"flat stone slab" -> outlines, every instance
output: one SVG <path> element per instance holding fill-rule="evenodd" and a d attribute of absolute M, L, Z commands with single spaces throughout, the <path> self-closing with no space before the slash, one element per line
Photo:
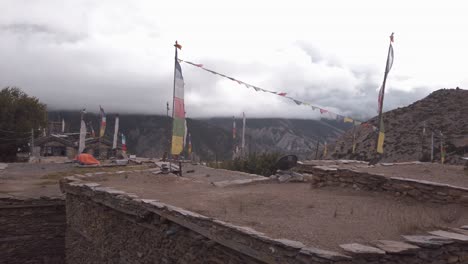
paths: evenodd
<path fill-rule="evenodd" d="M 396 254 L 409 254 L 413 253 L 417 250 L 420 249 L 419 247 L 411 244 L 399 241 L 385 240 L 378 240 L 373 242 L 374 245 L 379 248 L 387 252 L 387 253 Z"/>
<path fill-rule="evenodd" d="M 468 236 L 468 230 L 463 229 L 459 228 L 450 228 L 450 230 L 456 233 L 462 234 Z"/>
<path fill-rule="evenodd" d="M 239 185 L 243 185 L 252 183 L 257 182 L 266 181 L 271 179 L 267 177 L 258 177 L 260 178 L 247 179 L 229 180 L 216 182 L 212 182 L 212 183 L 214 186 L 223 188 L 224 187 Z"/>
<path fill-rule="evenodd" d="M 335 168 L 330 166 L 315 166 L 316 169 L 319 169 L 325 171 L 336 171 L 338 170 L 335 166 Z"/>
<path fill-rule="evenodd" d="M 0 163 L 0 170 L 3 170 L 7 168 L 8 166 L 8 164 L 6 163 Z"/>
<path fill-rule="evenodd" d="M 465 225 L 460 228 L 463 229 L 468 230 L 468 225 Z"/>
<path fill-rule="evenodd" d="M 433 231 L 429 232 L 430 234 L 446 238 L 464 242 L 468 242 L 468 236 L 461 234 L 440 230 L 436 230 L 438 231 Z"/>
<path fill-rule="evenodd" d="M 444 245 L 448 244 L 453 243 L 453 240 L 451 239 L 438 236 L 410 235 L 404 235 L 403 238 L 409 242 L 416 245 L 421 247 L 432 248 L 437 248 Z"/>
<path fill-rule="evenodd" d="M 304 254 L 314 256 L 325 259 L 335 261 L 343 260 L 347 260 L 351 259 L 350 257 L 336 252 L 325 250 L 324 250 L 317 248 L 305 247 L 300 250 L 300 254 Z"/>
<path fill-rule="evenodd" d="M 382 255 L 386 252 L 382 250 L 377 248 L 360 244 L 356 243 L 352 243 L 348 244 L 343 244 L 339 246 L 345 250 L 345 251 L 356 255 L 360 254 L 367 255 Z"/>

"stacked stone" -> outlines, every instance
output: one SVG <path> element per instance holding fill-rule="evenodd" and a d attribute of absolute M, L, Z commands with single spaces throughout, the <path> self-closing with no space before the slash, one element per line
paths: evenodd
<path fill-rule="evenodd" d="M 397 177 L 388 177 L 378 174 L 373 174 L 347 169 L 342 169 L 324 166 L 301 166 L 298 171 L 305 173 L 305 177 L 310 182 L 313 187 L 334 186 L 347 187 L 362 190 L 386 192 L 392 193 L 396 196 L 406 196 L 421 201 L 425 201 L 437 203 L 455 203 L 468 204 L 468 188 L 461 187 L 421 180 L 410 179 Z"/>
<path fill-rule="evenodd" d="M 65 203 L 63 199 L 57 198 L 42 198 L 0 198 L 0 263 L 18 264 L 29 263 L 57 264 L 65 262 Z"/>

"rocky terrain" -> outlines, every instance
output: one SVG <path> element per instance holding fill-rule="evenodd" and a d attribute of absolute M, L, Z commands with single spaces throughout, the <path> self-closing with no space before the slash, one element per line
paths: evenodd
<path fill-rule="evenodd" d="M 406 161 L 413 160 L 429 161 L 431 156 L 431 138 L 434 134 L 434 160 L 440 160 L 441 154 L 441 142 L 444 142 L 446 150 L 446 162 L 451 163 L 463 163 L 460 157 L 468 154 L 468 90 L 458 89 L 441 89 L 432 93 L 423 99 L 408 106 L 389 111 L 384 113 L 385 135 L 384 155 L 381 161 Z M 375 151 L 376 133 L 372 128 L 360 125 L 355 131 L 357 146 L 355 155 L 352 151 L 352 145 L 353 129 L 349 130 L 337 140 L 334 149 L 330 154 L 329 158 L 338 158 L 368 160 L 372 159 Z M 368 121 L 377 127 L 377 116 Z"/>

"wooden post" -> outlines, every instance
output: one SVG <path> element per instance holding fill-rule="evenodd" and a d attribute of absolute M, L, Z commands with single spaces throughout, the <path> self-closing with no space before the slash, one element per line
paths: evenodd
<path fill-rule="evenodd" d="M 315 160 L 319 159 L 318 158 L 319 143 L 319 139 L 317 139 L 316 147 Z"/>

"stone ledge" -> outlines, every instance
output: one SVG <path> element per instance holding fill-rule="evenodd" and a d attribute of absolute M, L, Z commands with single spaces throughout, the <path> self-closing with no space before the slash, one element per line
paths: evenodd
<path fill-rule="evenodd" d="M 162 217 L 196 232 L 218 243 L 267 263 L 289 263 L 296 258 L 307 259 L 311 262 L 320 259 L 324 260 L 332 258 L 345 258 L 347 257 L 339 253 L 330 251 L 312 250 L 308 249 L 301 242 L 282 239 L 274 239 L 269 237 L 262 233 L 247 227 L 236 226 L 232 224 L 217 220 L 180 208 L 166 204 L 156 200 L 139 199 L 122 191 L 107 187 L 102 187 L 96 183 L 86 183 L 76 177 L 68 177 L 61 181 L 60 186 L 63 192 L 86 197 L 96 202 L 112 208 L 128 215 L 133 215 L 137 217 L 142 217 L 149 212 L 155 213 Z"/>
<path fill-rule="evenodd" d="M 438 236 L 410 235 L 404 235 L 403 238 L 410 243 L 421 247 L 428 248 L 438 248 L 445 245 L 450 244 L 454 242 L 452 239 L 445 238 Z"/>
<path fill-rule="evenodd" d="M 314 187 L 331 186 L 336 186 L 352 188 L 360 190 L 379 191 L 393 193 L 398 196 L 403 195 L 420 201 L 436 203 L 458 203 L 468 205 L 468 188 L 467 188 L 429 181 L 396 177 L 389 177 L 378 174 L 372 174 L 365 172 L 361 172 L 351 169 L 343 169 L 326 166 L 307 166 L 303 165 L 298 168 L 298 171 L 312 174 L 312 176 L 307 177 Z"/>
<path fill-rule="evenodd" d="M 369 256 L 380 255 L 384 255 L 386 252 L 378 248 L 373 247 L 364 245 L 357 243 L 352 243 L 348 244 L 343 244 L 339 246 L 345 250 L 345 251 L 354 255 L 355 255 L 364 256 L 362 255 Z"/>
<path fill-rule="evenodd" d="M 446 231 L 440 230 L 435 231 L 427 232 L 433 235 L 439 236 L 444 238 L 456 240 L 461 242 L 468 243 L 468 236 L 461 234 Z"/>
<path fill-rule="evenodd" d="M 371 243 L 373 244 L 378 248 L 379 248 L 390 254 L 415 254 L 420 248 L 417 246 L 403 242 L 398 241 L 384 240 L 378 240 Z"/>

